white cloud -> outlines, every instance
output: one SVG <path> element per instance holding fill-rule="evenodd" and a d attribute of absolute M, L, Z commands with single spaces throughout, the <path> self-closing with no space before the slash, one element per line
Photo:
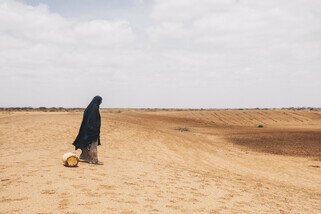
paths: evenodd
<path fill-rule="evenodd" d="M 259 77 L 255 74 L 260 73 L 261 79 L 269 80 L 271 71 L 277 75 L 281 73 L 287 74 L 290 80 L 295 73 L 304 69 L 304 73 L 320 77 L 316 72 L 316 68 L 320 68 L 320 62 L 315 60 L 320 56 L 321 46 L 320 42 L 321 28 L 321 17 L 320 13 L 321 3 L 317 1 L 306 2 L 301 0 L 289 1 L 256 1 L 252 0 L 228 1 L 197 1 L 193 0 L 181 1 L 160 0 L 151 12 L 152 17 L 158 22 L 148 30 L 151 40 L 157 45 L 162 46 L 167 43 L 174 44 L 183 44 L 169 48 L 190 50 L 212 60 L 202 62 L 219 73 L 221 69 L 232 74 L 243 73 L 254 81 Z M 190 58 L 182 56 L 187 62 Z M 227 73 L 225 78 L 230 78 Z M 249 73 L 249 69 L 254 71 Z"/>
<path fill-rule="evenodd" d="M 90 75 L 91 71 L 94 70 L 93 74 L 102 70 L 106 71 L 106 75 L 111 73 L 108 69 L 112 64 L 117 65 L 123 62 L 122 56 L 124 51 L 133 46 L 135 41 L 135 37 L 129 24 L 126 20 L 96 20 L 82 21 L 75 19 L 68 19 L 49 11 L 45 5 L 41 5 L 34 7 L 12 1 L 2 1 L 0 4 L 0 59 L 1 79 L 6 83 L 2 84 L 1 90 L 10 89 L 12 94 L 16 94 L 16 98 L 6 102 L 10 105 L 34 105 L 35 101 L 41 103 L 40 96 L 45 97 L 44 94 L 36 90 L 35 96 L 38 101 L 32 100 L 26 100 L 20 95 L 28 92 L 22 90 L 22 88 L 32 88 L 34 84 L 46 84 L 51 87 L 49 93 L 55 94 L 56 87 L 71 87 L 67 84 L 74 84 L 82 75 Z M 50 101 L 44 100 L 44 103 L 49 103 L 54 106 L 54 100 Z M 15 84 L 20 84 L 24 86 L 20 89 Z M 80 82 L 84 84 L 86 79 L 83 78 Z M 12 96 L 4 95 L 4 99 Z M 117 58 L 114 53 L 120 53 Z"/>
<path fill-rule="evenodd" d="M 217 107 L 321 105 L 319 98 L 315 95 L 314 91 L 320 91 L 321 45 L 321 2 L 316 0 L 307 1 L 299 0 L 271 0 L 267 1 L 245 0 L 156 0 L 153 5 L 146 7 L 147 14 L 132 14 L 141 17 L 132 22 L 130 18 L 96 19 L 87 19 L 75 17 L 67 18 L 53 11 L 45 5 L 31 6 L 11 0 L 2 0 L 0 6 L 0 90 L 4 92 L 0 94 L 3 106 L 14 105 L 58 105 L 73 106 L 84 105 L 91 96 L 99 93 L 107 99 L 107 106 L 192 107 Z M 140 5 L 144 5 L 144 1 L 136 1 Z M 263 97 L 272 97 L 269 101 Z"/>

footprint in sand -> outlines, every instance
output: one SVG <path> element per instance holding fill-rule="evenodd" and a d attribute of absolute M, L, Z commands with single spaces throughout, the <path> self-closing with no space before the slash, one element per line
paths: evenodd
<path fill-rule="evenodd" d="M 101 184 L 99 189 L 102 189 L 100 188 L 110 190 L 115 189 L 115 187 L 116 186 L 112 185 Z"/>
<path fill-rule="evenodd" d="M 61 193 L 60 196 L 61 200 L 59 202 L 58 206 L 60 209 L 64 209 L 68 208 L 68 207 L 70 203 L 68 197 L 71 195 L 68 193 Z"/>
<path fill-rule="evenodd" d="M 49 195 L 57 193 L 54 191 L 56 190 L 45 190 L 41 191 L 41 194 L 45 194 Z"/>
<path fill-rule="evenodd" d="M 101 194 L 94 191 L 88 188 L 83 187 L 82 189 L 81 187 L 81 191 L 87 196 L 90 197 L 99 197 Z"/>
<path fill-rule="evenodd" d="M 87 202 L 83 203 L 79 203 L 78 205 L 83 206 L 87 208 L 89 208 L 93 205 L 96 205 L 100 203 L 98 202 Z"/>
<path fill-rule="evenodd" d="M 60 209 L 64 209 L 68 208 L 69 202 L 70 201 L 66 198 L 64 198 L 60 200 L 59 203 L 59 207 Z"/>
<path fill-rule="evenodd" d="M 20 201 L 27 200 L 30 198 L 26 197 L 21 197 L 23 198 L 2 198 L 0 199 L 0 203 L 4 203 L 5 201 L 5 203 L 9 202 Z"/>

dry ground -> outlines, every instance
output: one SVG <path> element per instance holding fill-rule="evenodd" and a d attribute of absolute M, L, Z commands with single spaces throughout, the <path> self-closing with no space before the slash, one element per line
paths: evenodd
<path fill-rule="evenodd" d="M 278 110 L 234 110 L 192 111 L 119 111 L 102 111 L 102 144 L 99 148 L 99 159 L 105 163 L 101 166 L 82 163 L 76 168 L 67 168 L 62 165 L 61 160 L 63 154 L 68 151 L 73 151 L 72 143 L 77 133 L 82 117 L 82 112 L 0 112 L 0 213 L 225 213 L 321 213 L 321 112 Z M 264 128 L 257 128 L 257 124 L 264 124 Z M 188 128 L 182 132 L 178 128 Z"/>

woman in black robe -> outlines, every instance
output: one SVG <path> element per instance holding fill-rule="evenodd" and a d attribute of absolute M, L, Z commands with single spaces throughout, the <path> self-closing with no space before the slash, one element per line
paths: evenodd
<path fill-rule="evenodd" d="M 100 135 L 101 119 L 99 110 L 99 106 L 102 102 L 102 98 L 99 96 L 95 96 L 85 110 L 83 116 L 83 118 L 79 132 L 73 144 L 76 151 L 79 147 L 82 151 L 80 158 L 81 160 L 87 162 L 97 164 L 102 163 L 98 161 L 97 146 L 100 145 Z"/>

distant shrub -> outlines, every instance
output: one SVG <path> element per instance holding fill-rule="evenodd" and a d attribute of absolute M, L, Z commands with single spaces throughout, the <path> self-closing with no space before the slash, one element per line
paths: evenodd
<path fill-rule="evenodd" d="M 256 127 L 260 128 L 264 128 L 264 125 L 262 124 L 260 124 Z"/>
<path fill-rule="evenodd" d="M 41 112 L 42 111 L 46 112 L 47 110 L 47 108 L 45 107 L 40 107 L 38 108 Z"/>
<path fill-rule="evenodd" d="M 174 129 L 177 130 L 181 132 L 185 132 L 190 131 L 188 128 L 184 127 L 181 127 Z"/>

